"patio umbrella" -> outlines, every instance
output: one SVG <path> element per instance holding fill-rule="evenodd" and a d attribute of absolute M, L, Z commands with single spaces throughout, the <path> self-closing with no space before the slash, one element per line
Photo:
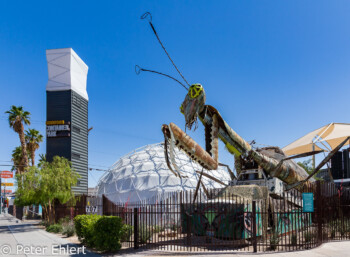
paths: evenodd
<path fill-rule="evenodd" d="M 324 126 L 309 133 L 286 146 L 282 149 L 288 156 L 292 155 L 305 153 L 318 150 L 331 151 L 337 147 L 341 143 L 350 135 L 350 123 L 331 123 Z M 349 142 L 347 142 L 343 145 L 349 145 Z"/>

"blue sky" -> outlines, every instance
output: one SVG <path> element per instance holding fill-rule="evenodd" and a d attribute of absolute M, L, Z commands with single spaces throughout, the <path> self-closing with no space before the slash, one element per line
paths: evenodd
<path fill-rule="evenodd" d="M 0 1 L 0 87 L 1 91 L 0 112 L 0 164 L 6 164 L 11 158 L 11 151 L 20 143 L 17 134 L 10 130 L 4 113 L 12 105 L 21 105 L 32 114 L 32 126 L 45 134 L 47 67 L 45 49 L 72 47 L 89 67 L 87 90 L 89 95 L 89 125 L 94 127 L 89 136 L 89 167 L 106 169 L 123 155 L 141 146 L 162 141 L 161 124 L 174 122 L 184 129 L 184 120 L 179 111 L 179 107 L 186 93 L 179 85 L 166 78 L 146 73 L 137 76 L 134 71 L 135 64 L 179 77 L 159 45 L 147 23 L 139 18 L 146 11 L 152 12 L 154 24 L 162 40 L 173 59 L 190 83 L 201 83 L 207 92 L 207 103 L 216 107 L 232 128 L 247 140 L 254 140 L 260 144 L 284 146 L 308 132 L 331 122 L 349 122 L 348 105 L 350 94 L 349 84 L 350 80 L 350 2 L 346 1 L 87 1 Z M 204 145 L 203 127 L 201 125 L 191 136 Z M 233 167 L 233 159 L 220 147 L 221 160 Z M 93 170 L 89 176 L 89 183 L 92 187 L 102 172 Z M 45 141 L 38 152 L 45 153 Z"/>

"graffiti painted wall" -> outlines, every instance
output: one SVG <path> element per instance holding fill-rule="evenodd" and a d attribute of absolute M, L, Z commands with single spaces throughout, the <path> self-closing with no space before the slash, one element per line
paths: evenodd
<path fill-rule="evenodd" d="M 276 214 L 277 216 L 277 222 L 276 231 L 278 234 L 282 234 L 300 229 L 306 226 L 310 226 L 312 221 L 310 213 L 301 213 L 301 212 L 297 210 L 293 210 L 287 213 L 280 213 Z"/>
<path fill-rule="evenodd" d="M 252 229 L 251 204 L 214 203 L 216 204 L 204 203 L 198 203 L 194 204 L 183 204 L 181 207 L 181 224 L 183 233 L 187 233 L 188 224 L 190 226 L 191 232 L 198 236 L 210 236 L 222 239 L 237 239 L 250 238 L 252 235 Z M 256 214 L 257 226 L 257 235 L 262 235 L 262 223 L 261 214 Z M 256 213 L 260 213 L 258 209 Z"/>
<path fill-rule="evenodd" d="M 252 236 L 253 232 L 252 215 L 252 204 L 245 204 L 244 211 L 244 238 L 249 238 Z M 257 202 L 256 209 L 256 235 L 258 236 L 262 235 L 263 230 L 262 222 L 261 207 L 259 203 L 260 202 Z"/>

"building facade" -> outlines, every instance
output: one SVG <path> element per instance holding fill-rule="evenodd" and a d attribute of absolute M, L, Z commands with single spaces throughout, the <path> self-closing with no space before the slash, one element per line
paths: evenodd
<path fill-rule="evenodd" d="M 77 186 L 72 189 L 77 194 L 87 194 L 88 188 L 88 96 L 86 90 L 86 83 L 88 67 L 71 48 L 65 48 L 63 49 L 54 49 L 46 51 L 48 66 L 49 79 L 46 87 L 47 95 L 47 110 L 46 133 L 47 140 L 46 147 L 47 160 L 51 162 L 54 156 L 61 156 L 66 158 L 72 162 L 72 167 L 80 176 Z"/>

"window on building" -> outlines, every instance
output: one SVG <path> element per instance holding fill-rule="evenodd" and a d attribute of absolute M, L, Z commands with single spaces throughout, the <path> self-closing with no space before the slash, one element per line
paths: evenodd
<path fill-rule="evenodd" d="M 80 135 L 80 128 L 76 126 L 73 125 L 72 127 L 72 131 L 76 133 L 79 133 Z"/>
<path fill-rule="evenodd" d="M 80 158 L 80 154 L 74 153 L 72 153 L 72 159 L 76 159 L 79 160 Z"/>

